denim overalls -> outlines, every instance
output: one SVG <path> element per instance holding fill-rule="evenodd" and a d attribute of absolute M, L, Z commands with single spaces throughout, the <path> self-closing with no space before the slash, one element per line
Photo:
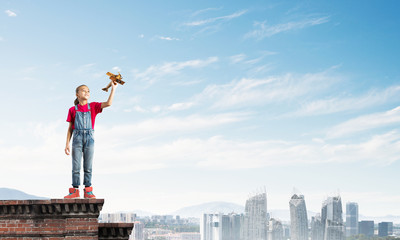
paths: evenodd
<path fill-rule="evenodd" d="M 78 112 L 78 105 L 75 106 L 76 113 L 75 117 L 73 134 L 72 151 L 72 184 L 75 188 L 80 186 L 80 173 L 82 156 L 83 154 L 84 180 L 83 184 L 87 187 L 91 187 L 92 169 L 92 165 L 94 150 L 94 129 L 92 128 L 91 113 L 90 105 L 88 102 L 88 112 Z"/>

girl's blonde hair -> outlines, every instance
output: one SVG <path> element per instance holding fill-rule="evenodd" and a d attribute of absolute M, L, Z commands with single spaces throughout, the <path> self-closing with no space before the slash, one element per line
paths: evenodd
<path fill-rule="evenodd" d="M 76 90 L 76 95 L 78 93 L 80 88 L 84 86 L 87 87 L 86 85 L 81 85 L 77 87 Z M 79 101 L 77 97 L 74 101 L 74 105 L 78 105 L 79 103 Z"/>

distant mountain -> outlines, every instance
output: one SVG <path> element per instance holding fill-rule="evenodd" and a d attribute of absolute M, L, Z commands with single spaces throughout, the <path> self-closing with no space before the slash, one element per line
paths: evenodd
<path fill-rule="evenodd" d="M 244 212 L 244 206 L 233 203 L 225 202 L 210 202 L 206 203 L 182 208 L 170 214 L 173 215 L 178 215 L 181 217 L 194 217 L 199 218 L 201 217 L 203 213 L 225 213 L 225 214 L 234 212 L 235 213 L 239 213 L 239 214 Z"/>
<path fill-rule="evenodd" d="M 42 199 L 47 199 L 47 198 L 31 195 L 21 191 L 15 189 L 5 188 L 0 188 L 0 200 L 27 200 Z"/>

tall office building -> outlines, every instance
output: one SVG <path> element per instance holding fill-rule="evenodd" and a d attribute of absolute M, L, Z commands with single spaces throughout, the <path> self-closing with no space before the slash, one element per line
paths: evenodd
<path fill-rule="evenodd" d="M 133 230 L 129 239 L 138 240 L 144 240 L 144 224 L 138 221 L 136 221 L 135 223 L 134 221 L 134 226 Z"/>
<path fill-rule="evenodd" d="M 321 221 L 323 225 L 324 229 L 324 240 L 343 240 L 345 239 L 343 219 L 342 216 L 342 205 L 340 196 L 336 196 L 334 197 L 328 197 L 326 201 L 323 204 L 321 212 Z"/>
<path fill-rule="evenodd" d="M 240 222 L 241 216 L 237 214 L 231 214 L 227 215 L 221 214 L 203 214 L 200 227 L 201 235 L 201 240 L 240 240 L 240 227 L 241 229 Z"/>
<path fill-rule="evenodd" d="M 384 237 L 389 236 L 393 234 L 393 222 L 382 222 L 378 224 L 378 236 L 380 237 Z"/>
<path fill-rule="evenodd" d="M 219 240 L 219 219 L 218 214 L 203 214 L 201 221 L 200 228 L 201 236 L 201 240 Z"/>
<path fill-rule="evenodd" d="M 242 215 L 236 214 L 229 214 L 230 218 L 230 231 L 229 235 L 231 240 L 240 240 L 241 232 L 241 223 Z"/>
<path fill-rule="evenodd" d="M 360 221 L 359 224 L 359 234 L 362 234 L 366 236 L 367 237 L 373 237 L 374 235 L 374 221 Z"/>
<path fill-rule="evenodd" d="M 358 214 L 359 216 L 358 208 L 358 204 L 354 202 L 348 202 L 346 205 L 346 236 L 348 237 L 354 235 L 358 235 Z"/>
<path fill-rule="evenodd" d="M 269 220 L 268 235 L 268 240 L 281 240 L 285 239 L 283 238 L 284 234 L 283 233 L 283 227 L 281 222 L 273 218 Z"/>
<path fill-rule="evenodd" d="M 303 195 L 298 195 L 294 194 L 289 202 L 290 209 L 291 231 L 291 240 L 308 240 L 308 222 L 306 206 L 305 202 L 304 197 Z"/>
<path fill-rule="evenodd" d="M 242 234 L 242 240 L 267 240 L 268 227 L 268 223 L 269 219 L 267 212 L 267 199 L 266 192 L 257 194 L 249 198 L 246 202 L 245 209 L 245 213 L 243 217 L 242 231 L 241 236 Z"/>
<path fill-rule="evenodd" d="M 323 240 L 324 238 L 324 226 L 323 226 L 320 214 L 318 214 L 314 217 L 312 217 L 311 222 L 311 240 Z"/>

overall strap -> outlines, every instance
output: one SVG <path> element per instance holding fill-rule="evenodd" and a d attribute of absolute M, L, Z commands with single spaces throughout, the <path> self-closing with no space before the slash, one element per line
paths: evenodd
<path fill-rule="evenodd" d="M 87 104 L 88 104 L 88 110 L 90 111 L 91 110 L 89 101 Z"/>

